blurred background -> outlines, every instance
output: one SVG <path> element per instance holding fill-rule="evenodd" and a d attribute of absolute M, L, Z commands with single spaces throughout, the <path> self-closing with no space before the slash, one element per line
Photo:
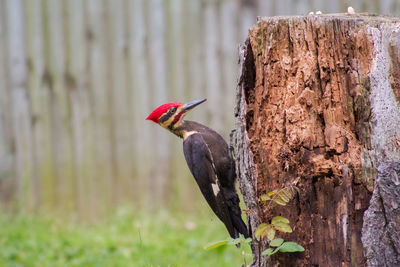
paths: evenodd
<path fill-rule="evenodd" d="M 129 206 L 136 210 L 154 211 L 165 209 L 184 214 L 207 208 L 187 167 L 182 151 L 182 141 L 155 124 L 145 120 L 148 114 L 162 103 L 173 101 L 183 102 L 204 98 L 209 99 L 186 118 L 201 122 L 215 129 L 228 140 L 230 131 L 234 127 L 233 114 L 238 67 L 237 62 L 237 47 L 245 40 L 248 30 L 256 21 L 256 16 L 303 15 L 319 10 L 325 13 L 346 12 L 348 6 L 353 6 L 356 11 L 400 16 L 400 0 L 361 0 L 357 1 L 337 0 L 330 1 L 320 0 L 63 0 L 0 0 L 0 205 L 2 210 L 20 214 L 54 214 L 58 216 L 74 216 L 81 221 L 87 221 L 113 214 L 118 207 Z"/>
<path fill-rule="evenodd" d="M 323 13 L 345 12 L 350 4 L 358 12 L 369 12 L 392 15 L 400 15 L 400 0 L 362 0 L 356 1 L 290 0 L 90 0 L 0 0 L 0 201 L 3 206 L 24 211 L 45 210 L 66 213 L 73 212 L 82 217 L 95 217 L 121 204 L 134 203 L 136 207 L 192 209 L 201 198 L 184 160 L 181 140 L 144 118 L 158 105 L 172 101 L 184 102 L 202 98 L 209 98 L 187 118 L 199 121 L 215 129 L 227 139 L 233 126 L 233 111 L 238 68 L 237 61 L 237 48 L 246 38 L 248 29 L 256 22 L 256 17 L 294 14 L 303 15 L 320 9 Z"/>

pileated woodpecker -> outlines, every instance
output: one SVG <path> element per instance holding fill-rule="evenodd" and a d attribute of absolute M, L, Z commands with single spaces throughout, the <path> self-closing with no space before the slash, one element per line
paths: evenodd
<path fill-rule="evenodd" d="M 241 232 L 246 238 L 249 236 L 247 228 L 241 217 L 241 210 L 239 206 L 239 198 L 235 188 L 235 163 L 231 156 L 228 145 L 222 137 L 215 131 L 199 123 L 192 121 L 186 121 L 182 119 L 189 111 L 207 99 L 193 101 L 185 104 L 174 102 L 164 104 L 155 109 L 145 120 L 151 120 L 183 139 L 183 145 L 184 155 L 189 168 L 206 200 L 213 211 L 217 216 L 225 225 L 229 233 L 232 238 L 237 238 Z"/>

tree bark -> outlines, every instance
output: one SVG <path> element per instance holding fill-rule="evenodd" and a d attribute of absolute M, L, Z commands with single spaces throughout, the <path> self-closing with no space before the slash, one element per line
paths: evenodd
<path fill-rule="evenodd" d="M 328 266 L 393 266 L 399 263 L 399 169 L 395 162 L 400 162 L 400 19 L 359 14 L 351 15 L 336 14 L 299 17 L 278 17 L 261 19 L 249 31 L 249 37 L 240 49 L 240 76 L 235 113 L 236 125 L 231 141 L 241 188 L 248 211 L 248 222 L 254 237 L 254 231 L 261 222 L 269 222 L 273 216 L 281 215 L 289 219 L 293 230 L 292 234 L 279 234 L 287 241 L 294 241 L 306 248 L 304 253 L 277 253 L 269 259 L 257 255 L 267 247 L 267 240 L 263 239 L 252 244 L 254 257 L 253 266 L 301 266 L 305 265 Z M 258 200 L 261 194 L 295 184 L 301 191 L 286 207 L 268 207 Z M 372 192 L 374 196 L 368 212 L 364 213 L 368 208 Z M 387 249 L 386 259 L 380 254 Z M 374 231 L 379 231 L 379 235 L 373 235 Z"/>

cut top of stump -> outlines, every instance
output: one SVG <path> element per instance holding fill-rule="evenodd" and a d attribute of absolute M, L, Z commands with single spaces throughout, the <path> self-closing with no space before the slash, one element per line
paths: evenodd
<path fill-rule="evenodd" d="M 381 23 L 396 23 L 400 22 L 400 18 L 397 17 L 380 15 L 367 13 L 357 13 L 353 14 L 343 13 L 331 13 L 329 14 L 311 14 L 304 16 L 300 15 L 290 16 L 285 16 L 263 17 L 258 17 L 257 23 L 264 22 L 268 22 L 284 20 L 285 21 L 297 20 L 310 19 L 314 19 L 318 21 L 325 21 L 340 20 L 341 22 L 352 21 L 371 23 L 376 26 Z"/>

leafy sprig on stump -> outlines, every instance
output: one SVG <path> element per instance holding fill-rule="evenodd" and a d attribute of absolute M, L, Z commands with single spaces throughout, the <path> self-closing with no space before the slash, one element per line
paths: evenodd
<path fill-rule="evenodd" d="M 305 251 L 303 247 L 295 242 L 286 242 L 281 238 L 275 238 L 276 231 L 287 233 L 291 233 L 293 231 L 290 225 L 290 221 L 286 218 L 281 216 L 276 216 L 272 218 L 272 219 L 270 224 L 264 223 L 260 224 L 255 231 L 255 237 L 259 239 L 262 238 L 266 238 L 270 241 L 269 244 L 270 248 L 267 249 L 260 254 L 265 255 L 272 255 L 279 251 L 282 252 L 300 252 Z M 296 186 L 290 186 L 281 189 L 277 191 L 272 191 L 260 196 L 259 201 L 264 202 L 268 202 L 279 205 L 284 206 L 293 199 L 299 190 Z"/>
<path fill-rule="evenodd" d="M 286 241 L 282 238 L 275 238 L 276 231 L 286 233 L 290 233 L 293 231 L 290 225 L 290 221 L 286 218 L 281 216 L 276 216 L 272 218 L 271 223 L 261 223 L 256 229 L 254 233 L 255 238 L 259 239 L 266 238 L 269 240 L 269 248 L 263 251 L 260 255 L 272 255 L 278 252 L 303 252 L 304 248 L 295 242 L 290 241 Z M 273 205 L 276 204 L 283 206 L 285 206 L 295 197 L 299 190 L 296 186 L 289 186 L 278 190 L 272 191 L 262 195 L 258 198 L 260 202 L 268 202 Z M 209 250 L 226 245 L 248 244 L 254 241 L 250 238 L 245 238 L 241 236 L 235 239 L 229 238 L 208 244 L 204 249 Z"/>

